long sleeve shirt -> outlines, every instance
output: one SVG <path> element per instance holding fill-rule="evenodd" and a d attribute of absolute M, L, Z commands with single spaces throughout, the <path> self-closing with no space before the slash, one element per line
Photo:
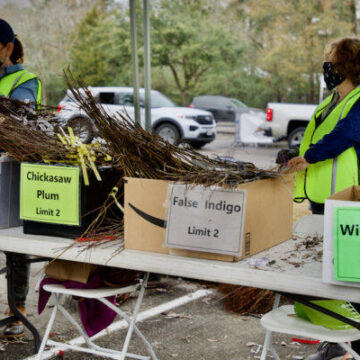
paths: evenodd
<path fill-rule="evenodd" d="M 353 146 L 355 149 L 359 159 L 360 159 L 360 101 L 358 101 L 351 109 L 346 117 L 340 120 L 332 131 L 315 144 L 311 145 L 304 156 L 308 163 L 314 163 L 337 157 L 344 151 Z"/>
<path fill-rule="evenodd" d="M 17 100 L 23 101 L 36 102 L 38 86 L 39 86 L 39 82 L 36 78 L 25 82 L 16 87 L 11 94 L 10 97 Z M 24 69 L 22 64 L 14 64 L 16 65 L 11 65 L 4 68 L 0 76 L 0 79 L 10 74 Z"/>

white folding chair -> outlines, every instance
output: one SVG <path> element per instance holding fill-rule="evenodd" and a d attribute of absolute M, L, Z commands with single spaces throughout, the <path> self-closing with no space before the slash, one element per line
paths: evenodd
<path fill-rule="evenodd" d="M 109 358 L 123 360 L 128 357 L 142 360 L 157 359 L 152 347 L 145 337 L 140 331 L 136 325 L 136 320 L 143 298 L 149 275 L 147 272 L 144 278 L 139 284 L 118 288 L 79 289 L 67 289 L 63 286 L 59 284 L 51 285 L 44 285 L 44 290 L 48 291 L 54 296 L 55 306 L 53 310 L 42 341 L 37 357 L 40 360 L 46 345 L 61 349 L 69 349 L 81 352 L 89 353 Z M 61 304 L 61 299 L 63 295 L 68 296 L 74 296 L 82 298 L 97 299 L 110 308 L 127 321 L 129 325 L 123 346 L 121 351 L 101 347 L 93 343 L 84 330 L 71 315 Z M 48 339 L 52 327 L 58 310 L 72 323 L 84 339 L 88 347 L 76 346 L 58 342 Z M 107 300 L 106 297 L 132 292 L 139 290 L 139 293 L 132 316 L 129 316 L 124 312 Z M 148 351 L 151 356 L 145 356 L 129 353 L 128 349 L 133 332 L 137 334 L 143 342 Z"/>
<path fill-rule="evenodd" d="M 267 330 L 266 333 L 263 349 L 261 356 L 261 360 L 265 360 L 268 351 L 270 351 L 276 360 L 281 360 L 272 345 L 272 333 L 275 332 L 293 335 L 301 337 L 310 338 L 339 344 L 344 349 L 352 355 L 355 360 L 360 360 L 360 356 L 346 343 L 360 339 L 360 331 L 356 329 L 342 330 L 332 330 L 321 326 L 315 325 L 310 322 L 295 316 L 294 306 L 288 305 L 278 307 L 279 303 L 280 295 L 277 294 L 275 298 L 274 307 L 271 311 L 264 315 L 261 319 L 261 325 Z"/>

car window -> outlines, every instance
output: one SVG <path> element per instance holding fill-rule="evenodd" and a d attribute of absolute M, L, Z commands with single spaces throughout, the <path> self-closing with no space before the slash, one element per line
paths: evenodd
<path fill-rule="evenodd" d="M 119 105 L 126 106 L 133 106 L 134 104 L 133 98 L 133 94 L 131 93 L 119 93 Z"/>
<path fill-rule="evenodd" d="M 203 96 L 205 97 L 196 98 L 195 102 L 194 100 L 194 105 L 206 108 L 220 108 L 222 104 L 221 105 L 222 100 L 221 98 L 214 96 Z"/>
<path fill-rule="evenodd" d="M 161 93 L 156 91 L 152 91 L 151 94 L 151 106 L 152 108 L 171 107 L 175 107 L 178 105 L 177 104 Z M 140 102 L 144 104 L 145 102 L 144 93 L 140 94 Z"/>
<path fill-rule="evenodd" d="M 98 102 L 102 104 L 105 104 L 112 105 L 116 104 L 115 97 L 115 93 L 113 92 L 100 92 L 98 96 Z"/>
<path fill-rule="evenodd" d="M 212 100 L 213 102 L 212 107 L 216 108 L 217 109 L 222 109 L 229 104 L 227 102 L 227 99 L 224 98 L 219 96 L 213 97 Z"/>
<path fill-rule="evenodd" d="M 194 99 L 193 104 L 196 106 L 207 106 L 210 102 L 208 97 L 197 97 L 195 98 Z"/>
<path fill-rule="evenodd" d="M 233 99 L 230 99 L 233 105 L 234 104 L 236 107 L 241 108 L 246 108 L 247 106 L 243 103 L 240 101 L 236 99 L 232 98 Z"/>

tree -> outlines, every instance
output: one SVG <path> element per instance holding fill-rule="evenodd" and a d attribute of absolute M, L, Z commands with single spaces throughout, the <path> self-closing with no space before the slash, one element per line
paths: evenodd
<path fill-rule="evenodd" d="M 267 87 L 271 88 L 274 95 L 274 100 L 281 101 L 299 101 L 313 103 L 318 103 L 318 94 L 319 76 L 322 72 L 321 66 L 323 61 L 323 55 L 325 46 L 329 41 L 350 33 L 352 24 L 343 15 L 336 0 L 325 1 L 321 0 L 281 0 L 274 2 L 270 0 L 251 0 L 247 1 L 234 1 L 232 6 L 237 5 L 239 11 L 246 12 L 246 24 L 245 31 L 249 34 L 249 38 L 255 53 L 256 66 L 260 68 L 265 74 L 264 79 Z"/>
<path fill-rule="evenodd" d="M 73 41 L 71 52 L 71 63 L 75 75 L 79 75 L 88 84 L 92 86 L 102 86 L 115 84 L 119 81 L 123 84 L 128 84 L 130 79 L 131 71 L 130 63 L 131 59 L 130 48 L 130 28 L 123 10 L 120 9 L 109 11 L 95 7 L 89 12 L 88 12 L 79 25 Z"/>
<path fill-rule="evenodd" d="M 226 68 L 238 65 L 243 51 L 243 46 L 228 24 L 225 20 L 222 6 L 215 1 L 187 1 L 175 2 L 171 0 L 162 0 L 158 11 L 153 12 L 152 21 L 152 57 L 153 65 L 164 68 L 168 68 L 173 77 L 176 88 L 180 95 L 182 104 L 188 104 L 191 95 L 195 94 L 206 77 L 213 72 L 220 72 Z"/>

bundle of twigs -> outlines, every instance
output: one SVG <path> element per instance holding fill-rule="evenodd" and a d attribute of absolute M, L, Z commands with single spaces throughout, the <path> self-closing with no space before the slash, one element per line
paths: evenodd
<path fill-rule="evenodd" d="M 8 152 L 13 157 L 20 162 L 25 161 L 38 162 L 43 160 L 47 156 L 56 159 L 64 158 L 67 152 L 63 145 L 57 140 L 55 136 L 51 136 L 46 132 L 36 126 L 37 120 L 35 118 L 33 123 L 27 122 L 27 117 L 23 115 L 20 117 L 12 112 L 3 112 L 0 105 L 0 150 Z M 0 97 L 0 104 L 2 103 L 2 99 Z"/>
<path fill-rule="evenodd" d="M 58 119 L 56 115 L 54 107 L 46 106 L 42 105 L 38 107 L 35 103 L 23 102 L 18 100 L 0 96 L 0 114 L 4 117 L 11 116 L 12 119 L 16 119 L 18 123 L 19 122 L 23 124 L 43 131 L 50 135 L 54 135 L 56 130 L 58 129 Z"/>
<path fill-rule="evenodd" d="M 0 99 L 0 113 L 3 115 L 7 115 L 11 114 L 13 116 L 17 116 L 19 120 L 21 120 L 27 118 L 31 116 L 37 117 L 39 109 L 38 109 L 32 104 L 27 102 L 23 102 L 18 100 L 9 98 L 7 97 L 1 96 Z"/>
<path fill-rule="evenodd" d="M 90 90 L 80 81 L 76 81 L 70 72 L 66 77 L 68 86 L 73 95 L 74 99 L 94 122 L 102 138 L 106 140 L 114 158 L 114 165 L 123 169 L 125 176 L 158 179 L 171 180 L 193 184 L 231 186 L 250 181 L 266 178 L 278 177 L 279 173 L 274 170 L 260 170 L 250 163 L 234 162 L 212 159 L 196 152 L 191 149 L 171 145 L 156 134 L 151 134 L 143 129 L 140 125 L 134 124 L 126 114 L 122 112 L 115 115 L 109 115 L 103 107 L 97 103 Z"/>
<path fill-rule="evenodd" d="M 91 92 L 81 80 L 75 80 L 70 71 L 65 75 L 67 84 L 73 95 L 73 99 L 94 123 L 100 135 L 106 142 L 113 159 L 113 166 L 122 170 L 124 176 L 168 180 L 186 183 L 194 185 L 198 184 L 206 186 L 216 185 L 226 187 L 231 187 L 246 182 L 279 176 L 279 172 L 275 170 L 263 170 L 250 163 L 227 161 L 219 159 L 212 159 L 188 148 L 171 145 L 156 134 L 151 134 L 143 129 L 140 125 L 134 123 L 124 111 L 116 114 L 110 114 L 96 101 Z M 95 239 L 110 204 L 109 199 L 103 209 L 84 235 Z"/>
<path fill-rule="evenodd" d="M 274 299 L 274 294 L 271 290 L 266 290 L 249 287 L 238 286 L 225 284 L 221 284 L 217 287 L 219 291 L 225 294 L 224 298 L 222 298 L 224 301 L 224 305 L 226 310 L 240 314 L 255 314 L 259 315 L 264 314 L 271 310 L 273 305 Z"/>
<path fill-rule="evenodd" d="M 65 142 L 60 141 L 65 138 L 65 132 L 60 128 L 57 116 L 54 113 L 52 108 L 43 106 L 38 109 L 31 104 L 4 97 L 0 97 L 0 150 L 7 152 L 18 161 L 40 162 L 44 161 L 49 162 L 69 162 L 69 158 L 76 153 L 76 146 L 71 146 Z M 91 149 L 96 155 L 95 162 L 109 164 L 109 160 L 104 161 L 106 148 L 99 145 Z"/>

